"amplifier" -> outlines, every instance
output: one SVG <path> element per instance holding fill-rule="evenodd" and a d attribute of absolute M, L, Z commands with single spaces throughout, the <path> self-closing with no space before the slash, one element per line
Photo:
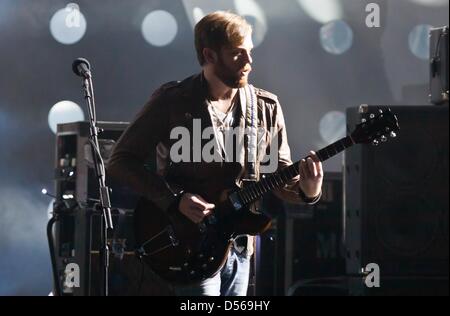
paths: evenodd
<path fill-rule="evenodd" d="M 100 286 L 100 263 L 98 259 L 101 247 L 100 240 L 102 211 L 96 209 L 95 205 L 99 198 L 98 185 L 94 169 L 93 158 L 89 141 L 89 122 L 79 122 L 58 125 L 56 138 L 55 181 L 55 189 L 57 200 L 65 202 L 54 204 L 65 207 L 59 209 L 60 216 L 55 228 L 56 258 L 63 295 L 79 296 L 98 295 Z M 110 265 L 109 286 L 111 295 L 136 295 L 139 291 L 136 283 L 142 274 L 136 272 L 144 269 L 135 255 L 134 228 L 133 215 L 138 196 L 126 187 L 113 181 L 106 175 L 107 186 L 113 191 L 110 195 L 111 201 L 114 230 L 108 241 L 110 250 Z M 106 165 L 116 142 L 128 125 L 128 123 L 116 122 L 98 122 L 100 153 Z M 66 268 L 69 264 L 76 264 L 79 268 L 79 276 L 80 284 L 76 287 L 68 286 L 66 281 L 68 277 Z M 167 289 L 157 288 L 148 289 L 144 284 L 145 293 L 166 293 Z M 148 270 L 143 277 L 148 278 Z M 157 284 L 153 280 L 149 284 Z"/>

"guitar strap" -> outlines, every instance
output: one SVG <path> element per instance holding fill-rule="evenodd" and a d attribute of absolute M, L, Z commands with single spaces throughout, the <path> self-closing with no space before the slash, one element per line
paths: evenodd
<path fill-rule="evenodd" d="M 245 175 L 242 180 L 244 184 L 250 182 L 256 182 L 258 179 L 258 174 L 256 168 L 258 153 L 258 122 L 258 114 L 257 99 L 254 87 L 250 84 L 240 89 L 239 95 L 241 104 L 245 106 L 246 111 L 245 118 L 245 135 L 244 144 L 246 144 Z M 255 247 L 255 238 L 247 235 L 239 235 L 234 239 L 233 243 L 236 250 L 241 253 L 245 251 L 247 256 L 249 256 L 253 254 Z M 249 208 L 256 211 L 254 203 L 253 204 Z"/>
<path fill-rule="evenodd" d="M 240 89 L 240 100 L 241 104 L 245 104 L 246 112 L 245 123 L 246 132 L 245 137 L 245 142 L 247 146 L 246 155 L 246 181 L 257 181 L 258 176 L 257 175 L 256 167 L 257 159 L 257 135 L 258 131 L 257 126 L 257 99 L 254 87 L 250 84 Z"/>

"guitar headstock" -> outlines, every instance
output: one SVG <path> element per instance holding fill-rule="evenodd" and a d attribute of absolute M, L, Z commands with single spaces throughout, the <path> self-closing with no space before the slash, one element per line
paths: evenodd
<path fill-rule="evenodd" d="M 355 129 L 352 133 L 351 136 L 354 142 L 357 143 L 372 144 L 376 146 L 380 144 L 380 142 L 386 142 L 390 138 L 394 138 L 398 135 L 396 133 L 400 130 L 397 117 L 392 113 L 390 109 L 384 110 L 384 111 L 380 109 L 377 114 L 374 113 L 370 114 L 368 119 L 362 119 L 362 123 L 358 124 Z"/>

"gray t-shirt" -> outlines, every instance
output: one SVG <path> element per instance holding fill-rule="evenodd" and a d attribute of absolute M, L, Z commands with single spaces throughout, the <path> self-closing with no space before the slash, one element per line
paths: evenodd
<path fill-rule="evenodd" d="M 226 145 L 227 139 L 227 132 L 231 132 L 231 131 L 236 125 L 239 119 L 238 114 L 239 116 L 239 97 L 237 100 L 232 106 L 227 113 L 224 113 L 215 107 L 211 102 L 207 101 L 208 106 L 208 110 L 210 114 L 214 131 L 215 138 L 217 142 L 218 148 L 220 150 L 219 154 L 224 160 L 231 161 L 233 160 L 233 152 L 228 152 L 231 147 Z M 232 133 L 228 133 L 229 136 Z"/>

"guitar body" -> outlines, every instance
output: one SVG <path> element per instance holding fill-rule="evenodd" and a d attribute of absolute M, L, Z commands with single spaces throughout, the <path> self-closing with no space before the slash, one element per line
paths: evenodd
<path fill-rule="evenodd" d="M 161 210 L 149 200 L 141 198 L 135 211 L 135 230 L 137 244 L 141 246 L 140 252 L 144 254 L 143 259 L 151 268 L 154 272 L 167 281 L 174 284 L 192 284 L 200 282 L 215 275 L 225 263 L 234 237 L 243 234 L 255 235 L 261 233 L 270 227 L 271 219 L 264 214 L 251 212 L 247 207 L 236 211 L 228 199 L 229 192 L 238 189 L 233 182 L 228 182 L 223 179 L 232 179 L 228 168 L 220 168 L 211 170 L 210 179 L 217 179 L 214 183 L 203 181 L 182 181 L 179 178 L 177 183 L 188 193 L 197 194 L 216 206 L 212 215 L 206 218 L 200 225 L 191 221 L 180 212 L 176 211 L 168 213 Z"/>

